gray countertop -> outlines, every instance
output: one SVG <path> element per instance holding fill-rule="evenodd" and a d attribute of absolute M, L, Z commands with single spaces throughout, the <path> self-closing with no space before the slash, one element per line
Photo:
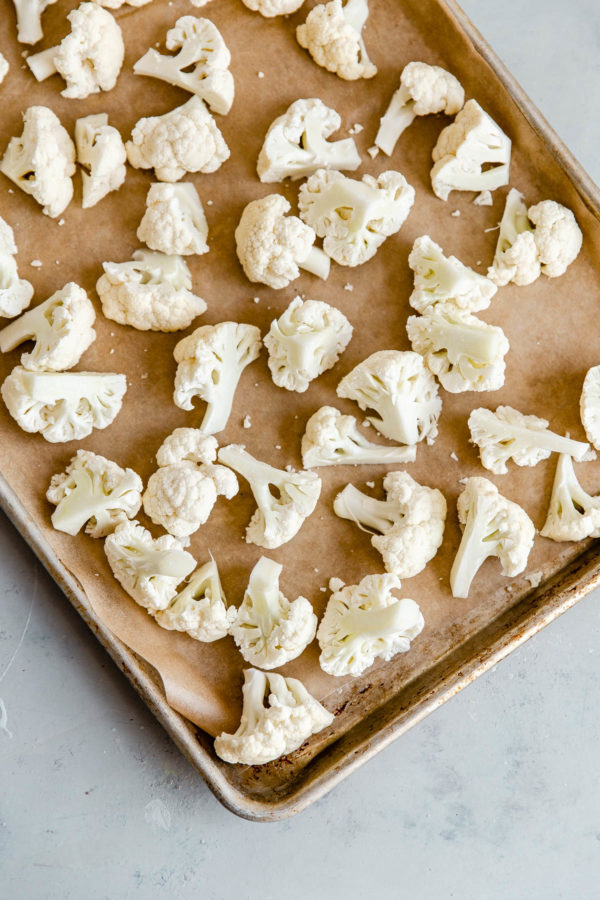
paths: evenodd
<path fill-rule="evenodd" d="M 157 724 L 5 518 L 0 516 L 0 895 L 11 900 L 94 900 L 136 897 L 217 900 L 299 900 L 330 897 L 489 900 L 585 900 L 599 896 L 600 846 L 600 782 L 598 778 L 600 659 L 600 596 L 597 591 L 338 787 L 335 791 L 297 818 L 270 826 L 240 821 L 221 807 Z M 600 181 L 600 8 L 597 0 L 464 0 L 463 7 L 591 175 Z"/>

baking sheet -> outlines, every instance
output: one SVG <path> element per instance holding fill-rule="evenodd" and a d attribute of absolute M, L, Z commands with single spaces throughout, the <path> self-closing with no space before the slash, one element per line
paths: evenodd
<path fill-rule="evenodd" d="M 232 0 L 215 0 L 202 11 L 219 26 L 232 52 L 237 96 L 230 116 L 217 118 L 233 157 L 215 175 L 190 176 L 205 204 L 210 230 L 210 254 L 190 260 L 196 291 L 208 301 L 208 312 L 194 324 L 234 319 L 253 322 L 264 330 L 298 292 L 338 305 L 355 326 L 355 336 L 339 364 L 301 395 L 291 395 L 273 386 L 264 355 L 244 373 L 229 425 L 219 440 L 245 442 L 250 451 L 276 465 L 300 465 L 299 444 L 307 417 L 324 402 L 356 414 L 356 406 L 335 398 L 335 384 L 357 362 L 381 347 L 409 348 L 405 330 L 411 284 L 406 258 L 414 237 L 427 232 L 449 252 L 484 272 L 492 257 L 497 224 L 506 190 L 497 191 L 493 208 L 473 207 L 471 195 L 454 194 L 446 205 L 432 195 L 429 182 L 430 152 L 445 118 L 418 119 L 402 137 L 391 160 L 365 154 L 403 64 L 417 57 L 449 67 L 515 141 L 510 181 L 532 202 L 551 196 L 573 208 L 586 238 L 581 256 L 562 279 L 501 289 L 482 318 L 502 326 L 511 342 L 505 388 L 492 394 L 444 396 L 440 436 L 433 448 L 422 447 L 408 471 L 418 480 L 441 488 L 450 504 L 445 546 L 423 574 L 404 583 L 402 592 L 420 603 L 427 625 L 410 652 L 344 686 L 319 671 L 315 646 L 282 671 L 299 676 L 338 715 L 331 729 L 315 738 L 300 756 L 303 762 L 377 706 L 383 695 L 424 675 L 435 664 L 522 600 L 531 587 L 524 577 L 507 582 L 492 561 L 484 565 L 468 601 L 451 599 L 446 582 L 459 537 L 454 511 L 460 476 L 484 473 L 468 440 L 466 418 L 472 406 L 507 403 L 550 419 L 553 428 L 583 440 L 577 403 L 584 372 L 598 361 L 595 336 L 589 325 L 599 298 L 597 220 L 567 180 L 556 157 L 530 125 L 469 42 L 440 11 L 440 3 L 374 2 L 366 33 L 369 52 L 381 70 L 373 82 L 344 83 L 315 66 L 294 41 L 293 27 L 308 11 L 278 22 L 263 20 Z M 164 632 L 118 588 L 105 562 L 100 542 L 57 534 L 49 528 L 50 506 L 42 499 L 51 474 L 62 469 L 79 445 L 135 468 L 145 479 L 154 468 L 154 452 L 174 426 L 198 424 L 202 413 L 185 413 L 172 405 L 173 347 L 181 335 L 144 335 L 98 317 L 99 338 L 77 368 L 127 372 L 130 385 L 121 414 L 110 428 L 74 445 L 54 445 L 20 432 L 2 407 L 0 469 L 59 560 L 78 579 L 100 621 L 160 671 L 170 704 L 211 733 L 236 725 L 243 662 L 230 640 L 202 646 L 184 636 Z M 354 271 L 335 266 L 327 283 L 305 276 L 279 293 L 247 283 L 234 255 L 233 231 L 245 202 L 279 189 L 293 201 L 297 187 L 260 185 L 254 165 L 268 124 L 298 96 L 318 96 L 341 112 L 345 134 L 356 121 L 365 127 L 356 139 L 364 159 L 360 173 L 399 168 L 418 192 L 415 206 L 401 233 L 387 240 L 375 259 Z M 42 216 L 35 202 L 1 179 L 0 212 L 16 230 L 22 275 L 34 282 L 37 303 L 70 279 L 87 288 L 100 311 L 93 289 L 104 259 L 125 260 L 138 244 L 135 236 L 151 175 L 130 169 L 125 187 L 91 210 L 81 211 L 79 188 L 62 227 Z M 162 113 L 187 99 L 180 90 L 131 74 L 131 65 L 180 15 L 194 10 L 180 0 L 120 14 L 128 54 L 116 91 L 81 101 L 63 100 L 58 77 L 40 86 L 23 70 L 10 13 L 0 24 L 0 43 L 13 68 L 2 89 L 1 147 L 19 130 L 23 101 L 50 105 L 70 131 L 77 116 L 106 111 L 126 138 L 139 116 Z M 350 583 L 382 567 L 379 555 L 350 523 L 339 520 L 331 513 L 331 499 L 346 482 L 380 481 L 384 467 L 322 469 L 324 486 L 318 509 L 291 544 L 267 554 L 284 564 L 282 587 L 289 598 L 303 592 L 321 613 L 328 595 L 320 590 L 333 574 Z M 218 561 L 230 602 L 238 602 L 260 549 L 242 542 L 244 527 L 255 507 L 244 482 L 240 498 L 217 506 L 208 524 L 192 539 L 191 550 L 201 563 L 211 548 Z M 541 528 L 555 466 L 552 460 L 493 479 L 505 495 L 520 502 Z M 557 545 L 537 537 L 527 572 L 543 568 L 548 579 L 583 551 L 582 545 Z M 45 13 L 47 47 L 65 34 L 63 14 L 76 3 L 59 3 Z M 600 486 L 600 464 L 578 467 L 584 487 L 594 493 Z M 20 357 L 19 350 L 0 361 L 2 378 Z M 283 777 L 276 764 L 261 775 L 263 783 Z M 241 418 L 250 412 L 253 428 L 244 431 Z M 44 259 L 41 270 L 27 265 L 34 258 Z"/>

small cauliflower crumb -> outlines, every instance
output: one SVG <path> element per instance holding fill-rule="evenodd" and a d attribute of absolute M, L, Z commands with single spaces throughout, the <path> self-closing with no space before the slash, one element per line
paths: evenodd
<path fill-rule="evenodd" d="M 482 260 L 477 260 L 476 263 L 477 267 L 478 266 L 482 265 Z"/>
<path fill-rule="evenodd" d="M 372 489 L 375 487 L 375 482 L 373 481 L 368 481 L 370 482 L 366 482 L 366 486 Z"/>
<path fill-rule="evenodd" d="M 253 298 L 252 298 L 254 303 L 257 304 L 260 302 L 260 298 L 259 297 L 255 297 Z"/>
<path fill-rule="evenodd" d="M 453 450 L 450 454 L 450 458 L 457 462 L 459 461 L 458 457 L 454 451 Z"/>
<path fill-rule="evenodd" d="M 243 429 L 247 429 L 251 428 L 252 423 L 251 422 L 251 417 L 250 415 L 246 415 L 243 420 Z"/>
<path fill-rule="evenodd" d="M 322 592 L 326 592 L 327 590 L 327 588 L 325 587 L 320 587 L 319 591 L 320 590 Z"/>
<path fill-rule="evenodd" d="M 457 209 L 453 211 L 452 210 L 451 215 L 453 217 L 459 217 L 461 214 L 460 210 Z"/>
<path fill-rule="evenodd" d="M 43 264 L 41 260 L 37 259 L 33 259 L 30 263 L 31 266 L 37 268 L 41 268 Z"/>
<path fill-rule="evenodd" d="M 143 373 L 141 376 L 141 380 L 144 380 L 148 378 L 148 373 Z"/>
<path fill-rule="evenodd" d="M 213 201 L 211 200 L 207 200 L 206 203 L 207 206 L 211 206 L 213 205 Z"/>
<path fill-rule="evenodd" d="M 537 588 L 540 584 L 543 578 L 543 570 L 536 570 L 532 572 L 525 575 L 525 579 L 528 580 L 532 588 Z"/>
<path fill-rule="evenodd" d="M 463 477 L 458 480 L 460 484 L 466 484 L 468 480 L 468 478 L 467 477 Z"/>
<path fill-rule="evenodd" d="M 362 423 L 363 427 L 367 428 L 372 426 L 369 420 L 365 419 Z"/>
<path fill-rule="evenodd" d="M 359 123 L 355 123 L 349 130 L 349 135 L 354 135 L 358 134 L 363 130 L 363 126 Z"/>
<path fill-rule="evenodd" d="M 348 283 L 347 282 L 344 286 L 344 290 L 352 292 L 354 288 L 352 284 Z"/>
<path fill-rule="evenodd" d="M 275 445 L 275 449 L 280 450 L 282 449 L 281 445 Z"/>
<path fill-rule="evenodd" d="M 190 0 L 191 5 L 197 8 L 200 8 L 206 5 L 211 0 Z"/>
<path fill-rule="evenodd" d="M 114 348 L 111 348 L 109 351 L 109 355 L 115 354 L 113 353 L 115 352 Z"/>
<path fill-rule="evenodd" d="M 65 220 L 66 219 L 62 218 L 57 222 L 58 226 L 64 226 L 65 222 Z"/>
<path fill-rule="evenodd" d="M 483 190 L 474 198 L 473 203 L 479 206 L 493 206 L 493 200 L 492 195 L 490 190 Z"/>
<path fill-rule="evenodd" d="M 367 149 L 367 153 L 369 154 L 372 159 L 375 159 L 379 153 L 379 147 L 375 146 L 373 146 Z"/>
<path fill-rule="evenodd" d="M 257 77 L 260 79 L 264 78 L 264 72 L 260 71 L 257 73 Z"/>

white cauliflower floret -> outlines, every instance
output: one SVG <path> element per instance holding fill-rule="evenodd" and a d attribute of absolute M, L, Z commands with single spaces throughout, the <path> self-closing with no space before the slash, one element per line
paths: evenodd
<path fill-rule="evenodd" d="M 223 638 L 227 635 L 236 615 L 236 610 L 234 606 L 227 607 L 225 595 L 222 588 L 216 563 L 212 557 L 209 561 L 195 571 L 184 588 L 177 593 L 167 608 L 154 614 L 155 621 L 164 629 L 184 632 L 195 640 L 203 642 L 212 642 Z"/>
<path fill-rule="evenodd" d="M 501 564 L 503 575 L 514 577 L 525 570 L 529 554 L 534 542 L 535 528 L 529 517 L 519 505 L 503 497 L 488 479 L 480 477 L 471 477 L 466 480 L 464 491 L 459 495 L 457 506 L 459 520 L 463 533 L 460 545 L 451 570 L 450 581 L 453 597 L 467 599 L 472 581 L 484 561 L 490 557 L 497 557 Z"/>
<path fill-rule="evenodd" d="M 107 559 L 114 575 L 128 594 L 141 606 L 145 608 L 151 613 L 166 609 L 177 592 L 177 586 L 196 568 L 196 561 L 188 552 L 182 549 L 180 542 L 170 535 L 165 535 L 157 539 L 153 539 L 151 533 L 134 520 L 121 523 L 105 540 L 104 547 Z"/>
<path fill-rule="evenodd" d="M 173 355 L 178 364 L 173 398 L 176 405 L 182 409 L 193 410 L 193 398 L 198 397 L 208 403 L 200 429 L 204 434 L 214 434 L 224 429 L 230 416 L 235 392 L 243 370 L 259 356 L 262 343 L 259 329 L 255 326 L 233 322 L 221 322 L 216 325 L 202 326 L 177 344 Z"/>
<path fill-rule="evenodd" d="M 297 296 L 280 317 L 272 322 L 270 329 L 263 341 L 269 353 L 268 363 L 275 384 L 291 391 L 304 392 L 315 378 L 334 366 L 351 339 L 353 330 L 348 320 L 342 312 L 326 303 L 314 300 L 303 301 Z"/>
<path fill-rule="evenodd" d="M 356 419 L 349 415 L 343 415 L 334 407 L 324 406 L 311 416 L 307 423 L 301 446 L 303 465 L 305 469 L 333 465 L 386 464 L 390 465 L 414 461 L 416 457 L 416 446 L 387 446 L 370 442 L 358 430 Z"/>
<path fill-rule="evenodd" d="M 340 517 L 355 522 L 359 527 L 374 531 L 371 543 L 382 555 L 386 571 L 394 574 L 400 578 L 408 578 L 418 574 L 436 554 L 442 542 L 447 508 L 445 499 L 439 490 L 420 485 L 405 471 L 388 472 L 382 481 L 387 500 L 381 501 L 364 494 L 349 483 L 334 499 L 334 512 Z"/>
<path fill-rule="evenodd" d="M 30 304 L 34 292 L 33 287 L 27 280 L 19 278 L 16 258 L 17 248 L 13 230 L 4 219 L 0 218 L 0 316 L 10 318 L 17 316 Z"/>
<path fill-rule="evenodd" d="M 468 423 L 471 435 L 471 442 L 478 446 L 482 465 L 495 474 L 505 474 L 507 470 L 506 462 L 512 459 L 518 466 L 534 466 L 550 456 L 552 452 L 569 454 L 579 461 L 595 457 L 588 444 L 558 435 L 548 430 L 549 421 L 532 415 L 525 415 L 510 406 L 499 406 L 495 412 L 485 408 L 473 409 L 469 416 Z"/>
<path fill-rule="evenodd" d="M 254 458 L 240 445 L 229 445 L 219 450 L 218 459 L 247 480 L 258 507 L 246 530 L 246 541 L 268 549 L 274 549 L 288 542 L 297 534 L 305 520 L 315 509 L 321 491 L 322 481 L 314 472 L 280 470 Z"/>
<path fill-rule="evenodd" d="M 402 71 L 399 87 L 394 94 L 382 119 L 374 142 L 386 155 L 391 155 L 400 136 L 416 117 L 440 113 L 455 115 L 463 107 L 465 97 L 463 88 L 455 76 L 439 66 L 430 65 L 421 61 L 414 61 L 407 64 Z"/>
<path fill-rule="evenodd" d="M 372 665 L 377 657 L 387 662 L 398 653 L 408 651 L 412 640 L 422 631 L 425 623 L 418 604 L 410 598 L 397 599 L 391 592 L 401 586 L 398 577 L 392 574 L 377 574 L 365 576 L 358 585 L 343 586 L 332 594 L 318 629 L 317 636 L 321 651 L 319 662 L 322 669 L 333 676 L 359 675 Z"/>
<path fill-rule="evenodd" d="M 501 328 L 487 324 L 475 316 L 458 308 L 451 302 L 436 304 L 425 311 L 423 315 L 409 317 L 406 324 L 408 336 L 414 351 L 422 355 L 428 369 L 433 373 L 448 392 L 457 393 L 468 391 L 496 391 L 505 383 L 505 356 L 510 348 L 509 342 Z"/>
<path fill-rule="evenodd" d="M 126 174 L 126 151 L 120 134 L 117 129 L 108 124 L 108 114 L 97 114 L 78 119 L 75 124 L 75 142 L 77 150 L 77 160 L 82 167 L 82 208 L 89 208 L 95 205 L 109 193 L 119 189 L 125 180 Z"/>
<path fill-rule="evenodd" d="M 475 100 L 469 100 L 450 125 L 442 130 L 432 154 L 435 163 L 430 174 L 434 193 L 442 200 L 447 200 L 451 190 L 472 191 L 493 190 L 508 183 L 511 153 L 511 141 Z"/>
<path fill-rule="evenodd" d="M 151 249 L 170 255 L 182 255 L 203 254 L 209 251 L 207 243 L 208 227 L 203 207 L 195 187 L 191 183 L 174 184 L 158 183 L 151 185 L 146 198 L 146 210 L 137 232 L 138 239 L 146 243 Z"/>
<path fill-rule="evenodd" d="M 54 475 L 46 494 L 48 501 L 56 506 L 51 518 L 53 528 L 74 536 L 85 526 L 85 532 L 96 538 L 104 537 L 113 531 L 118 524 L 135 516 L 140 509 L 143 486 L 141 479 L 131 468 L 123 469 L 113 461 L 89 451 L 79 449 L 64 472 Z"/>
<path fill-rule="evenodd" d="M 266 183 L 279 182 L 286 178 L 297 179 L 309 176 L 319 169 L 354 170 L 360 166 L 361 161 L 353 138 L 329 142 L 327 138 L 340 128 L 341 118 L 335 110 L 327 106 L 318 98 L 295 100 L 284 114 L 275 119 L 268 129 L 258 160 L 257 169 L 260 180 Z"/>
<path fill-rule="evenodd" d="M 136 250 L 133 255 L 133 260 L 121 263 L 103 262 L 104 273 L 97 282 L 96 289 L 101 302 L 104 315 L 120 324 L 128 325 L 137 329 L 170 332 L 186 329 L 195 318 L 205 312 L 206 304 L 204 300 L 192 293 L 192 277 L 188 267 L 182 258 L 148 250 Z"/>
<path fill-rule="evenodd" d="M 561 276 L 578 255 L 582 245 L 582 234 L 574 215 L 571 210 L 552 200 L 545 200 L 529 208 L 528 216 L 534 226 L 534 238 L 538 250 L 542 273 L 551 278 Z"/>
<path fill-rule="evenodd" d="M 356 80 L 360 78 L 372 78 L 377 72 L 377 68 L 369 59 L 362 35 L 362 30 L 369 15 L 368 0 L 348 0 L 342 8 L 342 0 L 330 0 L 330 2 L 313 7 L 309 13 L 305 22 L 296 29 L 297 40 L 301 47 L 306 48 L 316 63 L 345 80 Z"/>
<path fill-rule="evenodd" d="M 297 11 L 303 4 L 304 0 L 243 0 L 244 5 L 250 10 L 258 12 L 263 16 L 268 18 L 281 15 L 288 15 Z M 206 0 L 201 1 L 206 3 Z"/>
<path fill-rule="evenodd" d="M 3 382 L 0 391 L 10 414 L 25 432 L 40 434 L 51 443 L 83 439 L 89 435 L 94 428 L 102 429 L 110 425 L 120 410 L 127 387 L 126 376 L 121 374 L 80 372 L 74 373 L 32 372 L 17 365 Z"/>
<path fill-rule="evenodd" d="M 264 764 L 296 750 L 312 735 L 330 725 L 334 717 L 310 695 L 300 681 L 274 673 L 266 674 L 255 669 L 244 670 L 243 707 L 240 725 L 234 734 L 223 733 L 216 737 L 214 744 L 216 754 L 226 762 L 253 765 Z"/>
<path fill-rule="evenodd" d="M 581 486 L 575 474 L 572 459 L 568 454 L 559 454 L 551 496 L 545 523 L 539 534 L 558 542 L 567 541 L 579 541 L 589 537 L 600 538 L 600 497 L 589 495 Z"/>
<path fill-rule="evenodd" d="M 420 313 L 424 313 L 431 307 L 438 303 L 450 303 L 462 310 L 472 312 L 488 308 L 492 298 L 498 290 L 493 282 L 466 266 L 454 256 L 445 256 L 441 247 L 426 234 L 416 239 L 408 259 L 409 265 L 414 273 L 414 288 L 409 298 L 410 305 Z"/>
<path fill-rule="evenodd" d="M 82 2 L 78 8 L 71 11 L 67 16 L 72 30 L 58 45 L 27 57 L 26 61 L 37 80 L 42 81 L 58 72 L 67 84 L 61 95 L 67 98 L 83 99 L 96 92 L 113 90 L 122 67 L 124 56 L 124 45 L 121 29 L 111 14 L 93 2 Z"/>
<path fill-rule="evenodd" d="M 415 192 L 399 172 L 387 171 L 378 176 L 364 175 L 361 181 L 349 178 L 339 172 L 320 169 L 301 186 L 298 201 L 301 218 L 313 228 L 318 236 L 324 238 L 323 247 L 326 253 L 340 265 L 357 266 L 372 258 L 386 238 L 399 230 L 409 214 L 414 202 Z"/>
<path fill-rule="evenodd" d="M 197 428 L 181 427 L 176 429 L 166 437 L 156 454 L 156 461 L 160 467 L 169 466 L 184 461 L 208 465 L 215 462 L 217 455 L 218 443 L 215 437 L 204 434 Z"/>
<path fill-rule="evenodd" d="M 298 657 L 315 637 L 317 625 L 317 618 L 309 601 L 303 595 L 290 602 L 278 588 L 282 565 L 262 556 L 252 570 L 244 597 L 230 631 L 245 661 L 265 669 L 277 668 Z"/>
<path fill-rule="evenodd" d="M 392 440 L 411 445 L 425 439 L 431 445 L 437 435 L 437 421 L 441 412 L 442 404 L 434 378 L 426 368 L 420 355 L 409 351 L 388 350 L 374 353 L 348 373 L 337 386 L 338 397 L 354 400 L 362 410 L 374 409 L 379 416 L 366 417 L 380 434 Z"/>
<path fill-rule="evenodd" d="M 286 215 L 292 205 L 280 194 L 272 194 L 249 203 L 245 208 L 235 232 L 236 247 L 238 258 L 248 279 L 253 282 L 263 283 L 274 289 L 281 289 L 300 276 L 299 267 L 324 279 L 328 277 L 330 263 L 326 254 L 314 246 L 315 231 L 295 216 Z"/>
<path fill-rule="evenodd" d="M 211 173 L 217 170 L 231 154 L 213 118 L 200 98 L 194 96 L 183 105 L 161 116 L 143 118 L 138 121 L 132 133 L 132 140 L 127 142 L 126 147 L 129 162 L 134 168 L 147 169 L 154 168 L 158 181 L 177 182 L 187 173 Z"/>
<path fill-rule="evenodd" d="M 17 39 L 19 42 L 32 45 L 38 43 L 43 37 L 43 32 L 41 22 L 41 18 L 42 14 L 46 8 L 56 2 L 56 0 L 13 0 L 13 4 L 15 8 L 17 20 Z"/>
<path fill-rule="evenodd" d="M 582 391 L 580 399 L 580 414 L 582 423 L 588 440 L 596 449 L 600 450 L 600 366 L 594 366 L 588 370 L 584 379 Z"/>
<path fill-rule="evenodd" d="M 93 327 L 96 318 L 94 308 L 85 291 L 72 281 L 45 301 L 27 312 L 0 331 L 0 351 L 8 352 L 26 341 L 34 340 L 35 344 L 31 352 L 22 354 L 21 363 L 27 370 L 63 370 L 72 368 L 95 340 L 96 333 Z"/>
<path fill-rule="evenodd" d="M 67 207 L 73 196 L 72 176 L 75 172 L 75 147 L 68 134 L 53 111 L 44 106 L 32 106 L 23 113 L 24 126 L 22 135 L 11 139 L 0 163 L 0 171 L 26 193 L 30 194 L 43 208 L 44 214 L 52 218 L 58 217 Z"/>
<path fill-rule="evenodd" d="M 203 99 L 214 112 L 225 114 L 230 111 L 234 96 L 234 80 L 229 68 L 231 55 L 217 27 L 208 19 L 187 15 L 178 19 L 173 27 L 167 32 L 166 45 L 168 50 L 177 51 L 174 56 L 161 54 L 152 47 L 134 64 L 134 73 L 160 79 L 194 94 Z"/>

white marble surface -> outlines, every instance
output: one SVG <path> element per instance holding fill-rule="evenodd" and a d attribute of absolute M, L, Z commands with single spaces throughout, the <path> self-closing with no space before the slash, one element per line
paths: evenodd
<path fill-rule="evenodd" d="M 600 846 L 600 782 L 598 778 L 600 659 L 600 595 L 592 595 L 299 817 L 276 825 L 256 825 L 237 819 L 220 806 L 170 742 L 6 520 L 0 514 L 0 724 L 0 877 L 0 896 L 12 900 L 94 900 L 136 897 L 217 900 L 294 900 L 331 897 L 487 900 L 585 900 L 599 896 Z M 600 11 L 598 0 L 465 0 L 463 6 L 594 178 L 599 181 Z"/>

